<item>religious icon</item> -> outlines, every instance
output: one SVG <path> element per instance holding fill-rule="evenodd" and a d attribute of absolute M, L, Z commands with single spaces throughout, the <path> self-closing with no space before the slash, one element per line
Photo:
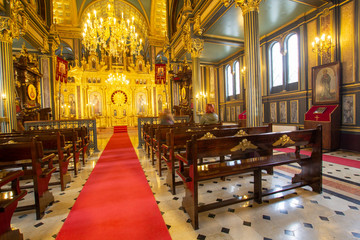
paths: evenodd
<path fill-rule="evenodd" d="M 162 111 L 162 107 L 163 103 L 162 99 L 162 95 L 158 95 L 158 113 L 161 113 Z"/>
<path fill-rule="evenodd" d="M 164 68 L 163 67 L 159 67 L 158 70 L 158 76 L 162 77 L 163 75 L 164 77 Z"/>
<path fill-rule="evenodd" d="M 355 110 L 354 106 L 355 100 L 355 94 L 350 94 L 348 95 L 344 95 L 342 98 L 342 115 L 343 115 L 342 119 L 342 123 L 345 124 L 354 124 L 356 123 L 355 118 Z"/>
<path fill-rule="evenodd" d="M 316 105 L 320 104 L 324 104 L 339 103 L 339 92 L 340 70 L 340 65 L 337 61 L 333 63 L 327 64 L 315 67 L 312 68 L 313 86 L 313 104 Z"/>
<path fill-rule="evenodd" d="M 141 93 L 139 93 L 137 99 L 137 114 L 142 115 L 144 115 L 146 113 L 145 108 L 146 102 L 145 98 L 146 100 L 145 94 Z"/>
<path fill-rule="evenodd" d="M 71 115 L 75 115 L 76 113 L 76 105 L 75 101 L 74 96 L 72 93 L 70 96 L 69 94 L 69 101 L 70 109 L 70 113 Z"/>
<path fill-rule="evenodd" d="M 27 91 L 28 91 L 28 96 L 30 100 L 35 100 L 36 98 L 36 89 L 34 85 L 33 84 L 29 84 Z"/>
<path fill-rule="evenodd" d="M 102 108 L 101 97 L 100 93 L 96 92 L 94 92 L 90 94 L 89 101 L 90 102 L 91 112 L 96 115 L 101 115 L 102 113 Z"/>

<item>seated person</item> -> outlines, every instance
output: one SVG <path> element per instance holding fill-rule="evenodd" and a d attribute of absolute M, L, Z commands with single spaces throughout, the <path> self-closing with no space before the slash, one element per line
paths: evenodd
<path fill-rule="evenodd" d="M 174 123 L 175 122 L 173 117 L 169 109 L 165 109 L 163 113 L 161 115 L 160 113 L 161 122 L 160 120 L 160 125 L 173 125 Z"/>
<path fill-rule="evenodd" d="M 207 104 L 206 107 L 206 113 L 201 117 L 200 122 L 201 125 L 207 125 L 214 124 L 218 123 L 218 116 L 214 111 L 214 105 L 212 104 Z"/>

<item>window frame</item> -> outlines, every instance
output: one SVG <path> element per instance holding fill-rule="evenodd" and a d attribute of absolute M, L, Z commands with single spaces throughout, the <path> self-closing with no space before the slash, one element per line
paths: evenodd
<path fill-rule="evenodd" d="M 240 99 L 242 88 L 242 82 L 241 84 L 242 79 L 240 71 L 240 62 L 239 60 L 235 60 L 234 62 L 226 64 L 224 70 L 225 82 L 226 100 L 229 101 L 233 100 Z M 232 93 L 230 96 L 229 89 L 229 81 L 232 83 Z M 231 75 L 231 79 L 229 80 L 228 78 L 228 71 L 230 71 Z M 239 87 L 240 92 L 239 93 L 235 92 L 237 91 L 237 87 Z M 239 80 L 237 83 L 236 79 L 236 76 L 238 75 Z M 239 67 L 237 69 L 236 66 L 237 62 Z"/>
<path fill-rule="evenodd" d="M 240 62 L 239 60 L 235 60 L 233 64 L 233 79 L 234 93 L 233 95 L 237 97 L 235 98 L 239 98 L 241 94 L 241 79 L 240 66 Z M 237 87 L 239 87 L 239 93 L 237 93 Z M 236 77 L 238 77 L 239 81 L 237 83 L 236 79 L 237 81 Z M 236 64 L 238 64 L 238 68 L 236 68 Z"/>
<path fill-rule="evenodd" d="M 268 50 L 269 73 L 269 82 L 270 94 L 279 93 L 283 91 L 293 91 L 298 90 L 299 83 L 300 79 L 300 70 L 301 66 L 300 57 L 300 50 L 299 33 L 296 31 L 292 31 L 285 36 L 282 41 L 276 40 L 270 43 Z M 298 36 L 297 37 L 298 63 L 298 80 L 297 82 L 289 83 L 289 68 L 288 47 L 288 43 L 289 39 L 294 35 Z M 278 86 L 273 87 L 272 65 L 273 67 L 272 56 L 272 47 L 277 43 L 281 44 L 280 45 L 280 51 L 282 51 L 286 53 L 286 54 L 281 53 L 282 55 L 282 61 L 283 71 L 282 76 L 283 84 Z"/>
<path fill-rule="evenodd" d="M 224 70 L 225 75 L 225 79 L 226 95 L 226 100 L 231 100 L 235 99 L 234 92 L 234 76 L 232 70 L 231 64 L 227 64 L 225 67 L 225 72 Z M 229 85 L 230 81 L 232 84 L 232 94 L 230 95 L 229 89 Z M 230 71 L 231 75 L 231 79 L 228 79 L 228 71 Z"/>

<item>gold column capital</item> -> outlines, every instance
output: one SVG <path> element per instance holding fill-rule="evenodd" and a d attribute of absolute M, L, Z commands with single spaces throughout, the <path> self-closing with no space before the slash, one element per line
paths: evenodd
<path fill-rule="evenodd" d="M 197 58 L 200 57 L 202 51 L 204 46 L 204 40 L 203 40 L 199 38 L 192 38 L 189 42 L 189 46 L 188 48 L 191 54 L 192 59 L 193 58 Z"/>
<path fill-rule="evenodd" d="M 14 0 L 10 1 L 10 9 L 11 7 L 10 17 L 8 16 L 1 16 L 0 19 L 0 41 L 11 43 L 12 43 L 13 39 L 16 38 L 18 39 L 20 35 L 24 35 L 24 31 L 27 27 L 27 20 L 23 15 L 24 8 L 20 0 Z M 18 25 L 18 21 L 20 22 Z"/>
<path fill-rule="evenodd" d="M 20 34 L 20 30 L 15 22 L 11 19 L 7 17 L 0 17 L 0 41 L 11 43 L 13 43 L 12 42 L 14 38 L 18 38 Z"/>
<path fill-rule="evenodd" d="M 251 11 L 255 11 L 257 12 L 259 11 L 259 7 L 261 0 L 235 0 L 236 6 L 240 7 L 242 9 L 243 15 Z"/>

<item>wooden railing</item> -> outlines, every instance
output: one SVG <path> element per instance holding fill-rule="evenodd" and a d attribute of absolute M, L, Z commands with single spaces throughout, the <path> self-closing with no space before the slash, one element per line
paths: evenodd
<path fill-rule="evenodd" d="M 143 126 L 147 123 L 152 124 L 159 124 L 160 122 L 160 118 L 156 117 L 139 117 L 138 120 L 138 148 L 141 148 L 144 143 L 142 131 L 143 130 Z M 187 115 L 183 116 L 178 116 L 174 117 L 175 123 L 188 122 L 189 120 L 189 116 Z"/>
<path fill-rule="evenodd" d="M 94 150 L 94 152 L 98 152 L 97 139 L 96 124 L 96 120 L 94 119 L 81 119 L 79 120 L 57 120 L 35 121 L 26 121 L 24 124 L 25 130 L 34 130 L 55 129 L 61 129 L 76 128 L 85 127 L 88 129 L 90 141 L 89 148 Z"/>

